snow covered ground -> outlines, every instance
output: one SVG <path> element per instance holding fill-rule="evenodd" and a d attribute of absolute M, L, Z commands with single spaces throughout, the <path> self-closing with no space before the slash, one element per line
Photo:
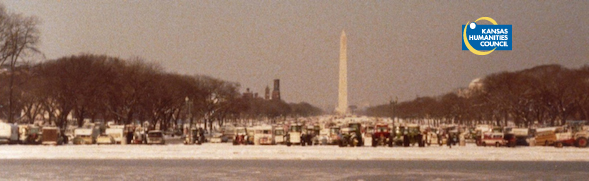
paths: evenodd
<path fill-rule="evenodd" d="M 567 147 L 563 148 L 545 147 L 519 147 L 515 148 L 477 147 L 471 144 L 464 147 L 454 146 L 452 148 L 435 146 L 422 148 L 416 147 L 405 148 L 401 147 L 377 147 L 342 148 L 335 146 L 296 146 L 288 147 L 283 145 L 271 146 L 234 146 L 230 144 L 214 144 L 192 145 L 171 144 L 167 145 L 76 145 L 54 146 L 0 145 L 0 159 L 219 159 L 238 160 L 249 159 L 304 160 L 453 160 L 476 161 L 480 160 L 491 161 L 589 161 L 589 148 L 583 148 Z"/>

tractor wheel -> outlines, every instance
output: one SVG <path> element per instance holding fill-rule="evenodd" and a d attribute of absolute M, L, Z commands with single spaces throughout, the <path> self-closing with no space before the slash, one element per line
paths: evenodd
<path fill-rule="evenodd" d="M 372 145 L 370 146 L 375 147 L 377 147 L 377 143 L 378 144 L 376 140 L 372 140 Z"/>
<path fill-rule="evenodd" d="M 392 139 L 389 139 L 388 144 L 389 147 L 393 147 L 393 143 Z"/>
<path fill-rule="evenodd" d="M 360 140 L 359 142 L 358 138 L 354 138 L 350 143 L 352 147 L 355 147 L 360 146 L 359 143 L 360 145 Z"/>
<path fill-rule="evenodd" d="M 588 147 L 587 146 L 587 138 L 582 137 L 578 137 L 580 138 L 577 138 L 576 142 L 576 146 L 582 148 Z"/>
<path fill-rule="evenodd" d="M 556 142 L 555 145 L 556 148 L 562 148 L 563 147 L 563 143 L 561 142 Z"/>
<path fill-rule="evenodd" d="M 486 142 L 483 142 L 482 140 L 481 145 L 484 147 L 486 147 Z"/>
<path fill-rule="evenodd" d="M 515 148 L 517 146 L 516 142 L 510 142 L 509 145 L 510 143 L 510 147 Z"/>
<path fill-rule="evenodd" d="M 289 148 L 292 144 L 291 142 L 287 142 L 286 144 Z"/>
<path fill-rule="evenodd" d="M 406 134 L 403 138 L 403 146 L 405 147 L 409 147 L 410 145 L 410 141 L 408 136 Z"/>
<path fill-rule="evenodd" d="M 498 142 L 496 142 L 495 145 L 495 147 L 500 147 L 502 145 Z"/>
<path fill-rule="evenodd" d="M 300 145 L 304 147 L 306 142 L 304 141 L 306 140 L 302 139 L 301 138 Z"/>
<path fill-rule="evenodd" d="M 339 145 L 340 147 L 344 147 L 348 145 L 348 141 L 346 139 L 342 139 L 341 141 L 340 139 L 340 144 Z"/>

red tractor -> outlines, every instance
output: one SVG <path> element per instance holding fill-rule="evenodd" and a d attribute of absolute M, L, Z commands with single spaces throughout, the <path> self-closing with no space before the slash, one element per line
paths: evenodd
<path fill-rule="evenodd" d="M 233 145 L 247 145 L 247 129 L 244 127 L 236 127 L 234 130 L 235 134 L 234 132 L 235 137 L 233 141 Z"/>
<path fill-rule="evenodd" d="M 556 140 L 554 146 L 559 148 L 565 146 L 574 146 L 578 147 L 583 148 L 587 147 L 588 143 L 589 133 L 584 127 L 586 125 L 586 121 L 567 121 L 565 126 L 561 127 L 562 128 L 557 128 L 556 133 Z"/>
<path fill-rule="evenodd" d="M 393 140 L 391 137 L 390 129 L 388 125 L 384 124 L 377 124 L 375 127 L 374 133 L 372 135 L 372 145 L 373 147 L 389 145 L 387 146 L 391 147 L 393 146 Z"/>

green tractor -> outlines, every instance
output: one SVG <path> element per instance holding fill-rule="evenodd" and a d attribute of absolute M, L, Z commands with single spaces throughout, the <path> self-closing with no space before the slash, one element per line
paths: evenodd
<path fill-rule="evenodd" d="M 340 147 L 351 146 L 351 147 L 362 146 L 364 145 L 363 138 L 361 132 L 361 124 L 359 123 L 350 123 L 349 122 L 348 127 L 344 128 L 341 129 L 341 133 L 339 145 Z"/>
<path fill-rule="evenodd" d="M 406 126 L 403 137 L 403 146 L 406 147 L 413 146 L 416 144 L 420 147 L 424 147 L 425 145 L 424 139 L 423 138 L 423 134 L 421 133 L 420 126 L 416 124 L 410 124 Z"/>

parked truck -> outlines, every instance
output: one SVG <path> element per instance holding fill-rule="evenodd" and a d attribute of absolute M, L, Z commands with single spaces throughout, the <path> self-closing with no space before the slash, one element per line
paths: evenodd
<path fill-rule="evenodd" d="M 255 129 L 254 141 L 256 145 L 273 145 L 275 144 L 274 135 L 274 131 L 273 127 L 269 125 L 264 125 L 266 126 L 260 126 Z"/>
<path fill-rule="evenodd" d="M 125 126 L 123 125 L 110 125 L 109 127 L 105 129 L 105 134 L 112 137 L 114 140 L 116 144 L 121 144 L 125 136 L 124 132 Z"/>
<path fill-rule="evenodd" d="M 63 144 L 63 140 L 64 140 L 60 130 L 56 127 L 43 127 L 42 130 L 42 144 L 45 145 L 59 145 Z"/>
<path fill-rule="evenodd" d="M 294 124 L 289 127 L 289 130 L 286 136 L 286 144 L 287 146 L 291 146 L 293 144 L 301 144 L 302 126 L 302 124 Z"/>
<path fill-rule="evenodd" d="M 74 130 L 74 144 L 94 144 L 96 143 L 96 139 L 100 133 L 100 128 L 91 123 L 88 123 L 81 127 Z"/>
<path fill-rule="evenodd" d="M 19 143 L 22 144 L 41 144 L 42 140 L 41 131 L 41 127 L 34 125 L 30 124 L 32 125 L 19 125 Z"/>
<path fill-rule="evenodd" d="M 14 144 L 18 143 L 19 139 L 19 130 L 17 125 L 13 124 L 6 123 L 4 122 L 0 122 L 0 144 Z"/>
<path fill-rule="evenodd" d="M 275 126 L 274 129 L 274 138 L 275 144 L 285 144 L 285 131 L 283 127 L 281 126 Z"/>
<path fill-rule="evenodd" d="M 534 129 L 524 128 L 513 128 L 512 131 L 513 135 L 514 134 L 516 141 L 516 145 L 525 146 L 534 146 L 535 142 L 534 134 L 535 135 Z"/>

